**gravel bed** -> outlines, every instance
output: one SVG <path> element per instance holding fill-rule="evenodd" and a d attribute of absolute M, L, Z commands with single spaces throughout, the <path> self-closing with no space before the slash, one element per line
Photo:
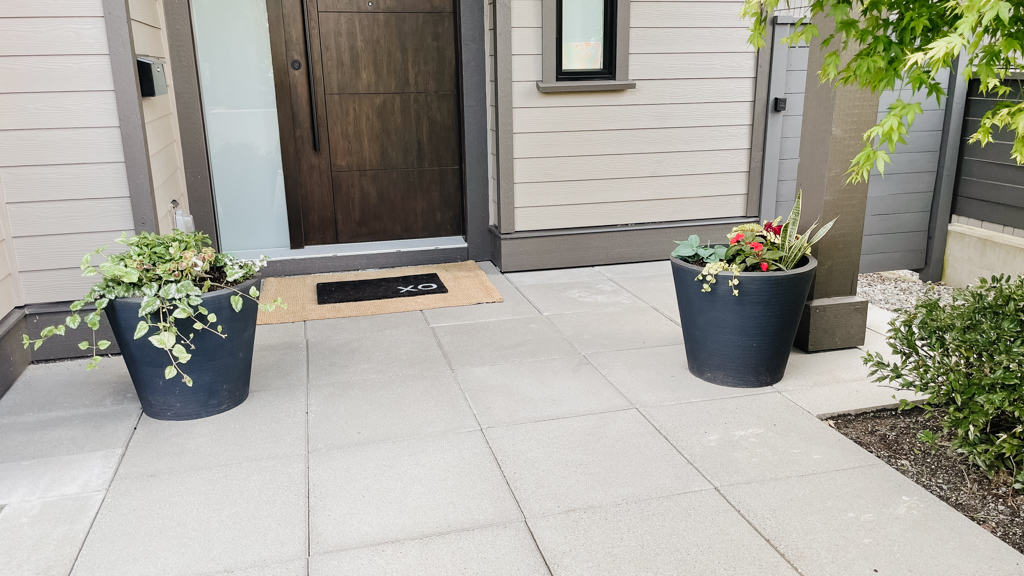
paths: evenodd
<path fill-rule="evenodd" d="M 857 291 L 858 295 L 867 299 L 873 304 L 886 310 L 893 311 L 904 308 L 910 308 L 921 298 L 936 295 L 944 302 L 950 301 L 954 288 L 940 283 L 927 283 L 920 280 L 917 273 L 907 270 L 863 274 L 859 275 Z"/>

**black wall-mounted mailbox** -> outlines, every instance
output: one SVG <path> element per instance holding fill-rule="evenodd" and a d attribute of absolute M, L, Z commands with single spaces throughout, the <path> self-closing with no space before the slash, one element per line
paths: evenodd
<path fill-rule="evenodd" d="M 166 76 L 163 62 L 159 60 L 138 57 L 137 60 L 141 97 L 151 97 L 166 94 L 167 92 Z"/>

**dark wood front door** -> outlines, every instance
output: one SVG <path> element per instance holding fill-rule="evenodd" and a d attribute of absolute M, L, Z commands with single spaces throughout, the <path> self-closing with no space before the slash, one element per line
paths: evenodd
<path fill-rule="evenodd" d="M 454 0 L 271 0 L 268 7 L 292 246 L 462 235 L 463 229 L 462 173 Z"/>

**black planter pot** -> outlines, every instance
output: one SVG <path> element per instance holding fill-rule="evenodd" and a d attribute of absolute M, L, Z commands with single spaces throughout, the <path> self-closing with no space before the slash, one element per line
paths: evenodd
<path fill-rule="evenodd" d="M 707 382 L 734 387 L 759 387 L 775 384 L 783 378 L 805 303 L 816 269 L 816 259 L 811 256 L 804 266 L 789 271 L 751 272 L 739 274 L 739 296 L 733 295 L 728 283 L 733 273 L 722 272 L 710 292 L 701 293 L 702 282 L 695 281 L 703 267 L 672 258 L 672 267 L 688 365 L 691 373 Z"/>
<path fill-rule="evenodd" d="M 135 340 L 133 336 L 138 323 L 141 298 L 120 298 L 112 300 L 105 310 L 141 403 L 143 411 L 149 417 L 161 420 L 189 420 L 207 417 L 226 411 L 241 404 L 248 397 L 258 305 L 248 298 L 243 299 L 242 311 L 236 313 L 230 305 L 231 290 L 223 289 L 203 295 L 204 307 L 214 314 L 227 337 L 223 338 L 208 331 L 193 331 L 191 319 L 177 321 L 178 330 L 185 334 L 194 333 L 192 357 L 183 367 L 193 381 L 192 387 L 184 384 L 180 376 L 164 379 L 164 369 L 169 363 L 166 351 L 153 346 L 146 337 Z M 261 280 L 254 279 L 234 287 L 244 293 Z"/>

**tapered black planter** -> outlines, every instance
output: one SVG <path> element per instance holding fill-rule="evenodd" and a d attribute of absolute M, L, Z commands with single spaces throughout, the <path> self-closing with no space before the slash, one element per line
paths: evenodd
<path fill-rule="evenodd" d="M 703 267 L 672 258 L 673 273 L 688 365 L 691 373 L 705 381 L 726 386 L 743 387 L 759 387 L 775 384 L 783 378 L 804 306 L 816 270 L 816 259 L 811 256 L 803 266 L 790 271 L 750 272 L 739 274 L 739 296 L 734 296 L 727 282 L 733 277 L 731 272 L 720 273 L 710 292 L 701 293 L 702 282 L 695 281 Z"/>
<path fill-rule="evenodd" d="M 164 379 L 164 369 L 169 363 L 167 352 L 152 345 L 146 336 L 135 341 L 133 335 L 138 322 L 141 298 L 119 298 L 112 300 L 105 310 L 141 403 L 143 411 L 149 417 L 161 420 L 192 420 L 224 412 L 241 404 L 248 397 L 258 304 L 244 297 L 242 310 L 236 313 L 230 305 L 230 297 L 235 291 L 224 289 L 203 295 L 204 307 L 214 314 L 227 337 L 223 338 L 208 331 L 192 329 L 192 320 L 177 320 L 177 329 L 184 334 L 194 334 L 192 358 L 182 367 L 193 380 L 192 387 L 183 383 L 180 375 L 170 379 Z M 244 294 L 260 280 L 254 279 L 234 287 Z"/>

